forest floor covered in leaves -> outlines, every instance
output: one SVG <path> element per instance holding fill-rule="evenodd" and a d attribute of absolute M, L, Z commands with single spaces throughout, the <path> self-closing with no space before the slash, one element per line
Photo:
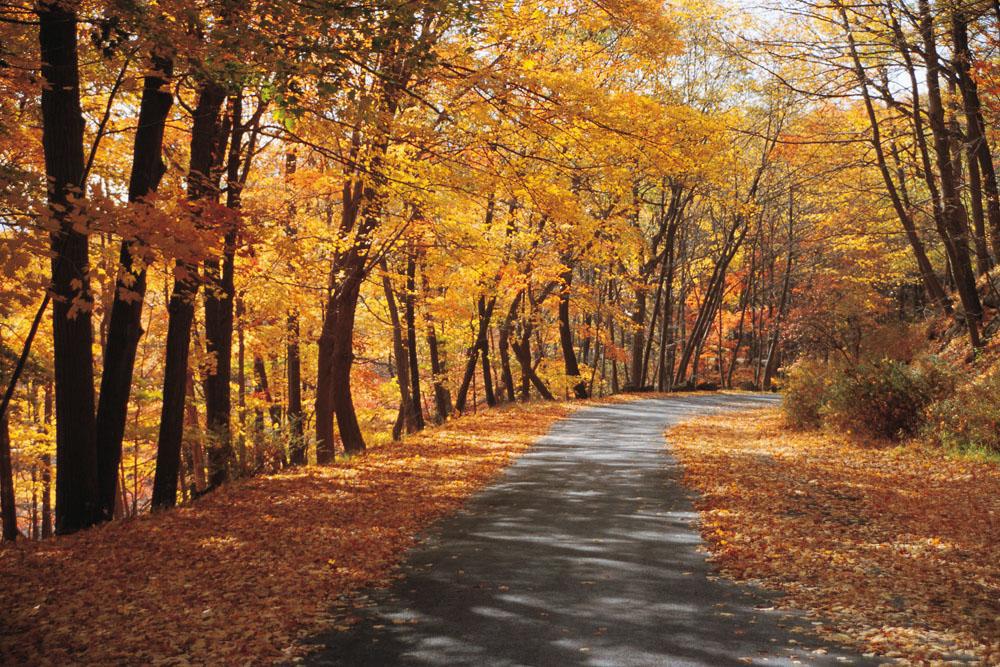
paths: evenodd
<path fill-rule="evenodd" d="M 179 510 L 111 524 L 43 543 L 24 541 L 0 550 L 0 664 L 234 664 L 293 658 L 295 640 L 323 627 L 336 600 L 350 591 L 386 580 L 417 534 L 435 519 L 456 509 L 469 495 L 489 483 L 506 464 L 572 408 L 562 404 L 530 404 L 469 416 L 327 468 L 313 468 L 234 483 Z"/>
<path fill-rule="evenodd" d="M 1000 541 L 1000 465 L 948 457 L 939 450 L 860 443 L 830 433 L 801 433 L 785 430 L 778 410 L 708 416 L 669 430 L 669 445 L 685 466 L 685 482 L 701 494 L 697 504 L 702 516 L 702 533 L 722 574 L 741 582 L 754 582 L 783 593 L 779 606 L 807 610 L 819 635 L 873 654 L 912 664 L 945 664 L 953 659 L 1000 665 L 1000 562 L 995 551 Z"/>

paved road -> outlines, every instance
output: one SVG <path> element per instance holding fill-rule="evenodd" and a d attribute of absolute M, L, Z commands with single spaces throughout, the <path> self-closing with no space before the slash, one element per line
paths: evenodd
<path fill-rule="evenodd" d="M 718 409 L 745 408 L 772 403 L 772 397 L 703 395 L 589 407 L 560 422 L 490 488 L 474 497 L 459 514 L 442 522 L 409 556 L 401 578 L 390 590 L 371 592 L 373 603 L 353 629 L 313 638 L 326 647 L 308 659 L 313 665 L 527 665 L 538 666 L 858 664 L 865 662 L 829 648 L 826 654 L 812 652 L 821 644 L 796 630 L 807 622 L 771 611 L 764 596 L 710 577 L 689 494 L 681 487 L 679 464 L 665 451 L 662 434 L 669 425 Z"/>

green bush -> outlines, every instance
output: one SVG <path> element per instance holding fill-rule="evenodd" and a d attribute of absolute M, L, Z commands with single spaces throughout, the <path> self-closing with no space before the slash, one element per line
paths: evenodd
<path fill-rule="evenodd" d="M 927 408 L 934 400 L 948 391 L 948 375 L 941 364 L 931 361 L 924 364 L 910 366 L 894 360 L 883 360 L 878 362 L 861 364 L 836 375 L 829 389 L 826 403 L 821 411 L 824 420 L 832 426 L 862 435 L 893 440 L 897 440 L 917 434 L 926 422 Z"/>
<path fill-rule="evenodd" d="M 828 388 L 830 383 L 831 369 L 827 364 L 809 359 L 804 359 L 797 362 L 789 369 L 783 384 L 783 409 L 789 426 L 798 429 L 818 429 L 822 423 L 821 409 L 825 403 Z"/>
<path fill-rule="evenodd" d="M 962 387 L 952 395 L 933 404 L 929 411 L 929 422 L 925 432 L 928 438 L 942 446 L 964 452 L 977 452 L 993 456 L 1000 456 L 1000 369 L 995 369 L 984 376 Z"/>

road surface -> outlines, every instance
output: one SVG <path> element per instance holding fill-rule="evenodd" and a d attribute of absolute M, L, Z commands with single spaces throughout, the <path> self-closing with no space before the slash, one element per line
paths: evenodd
<path fill-rule="evenodd" d="M 628 665 L 836 665 L 869 663 L 800 632 L 809 621 L 771 610 L 765 595 L 712 577 L 689 493 L 681 484 L 681 471 L 664 444 L 663 433 L 669 426 L 712 411 L 772 405 L 772 396 L 707 394 L 586 407 L 559 423 L 527 453 L 516 461 L 493 486 L 473 497 L 459 514 L 440 522 L 408 556 L 399 581 L 388 590 L 369 592 L 370 605 L 353 628 L 312 638 L 325 647 L 308 657 L 307 664 L 364 666 L 441 665 L 623 666 Z"/>

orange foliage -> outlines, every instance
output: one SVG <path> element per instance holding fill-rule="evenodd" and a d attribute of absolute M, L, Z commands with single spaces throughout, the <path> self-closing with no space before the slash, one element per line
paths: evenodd
<path fill-rule="evenodd" d="M 973 658 L 1000 665 L 1000 567 L 995 556 L 1000 539 L 1000 468 L 996 464 L 947 459 L 916 447 L 886 450 L 863 446 L 828 433 L 788 433 L 776 411 L 707 417 L 673 429 L 667 436 L 686 468 L 686 482 L 701 492 L 702 532 L 722 573 L 739 581 L 753 580 L 785 593 L 781 607 L 808 609 L 820 635 L 865 651 L 925 665 L 929 661 Z"/>
<path fill-rule="evenodd" d="M 279 661 L 294 655 L 293 641 L 321 627 L 337 597 L 360 587 L 385 582 L 402 554 L 413 544 L 415 535 L 491 480 L 498 471 L 571 408 L 558 404 L 531 404 L 472 416 L 328 468 L 317 468 L 234 483 L 193 504 L 171 512 L 111 524 L 57 540 L 21 541 L 0 550 L 0 664 L 132 663 L 156 664 L 160 661 L 226 664 Z"/>

